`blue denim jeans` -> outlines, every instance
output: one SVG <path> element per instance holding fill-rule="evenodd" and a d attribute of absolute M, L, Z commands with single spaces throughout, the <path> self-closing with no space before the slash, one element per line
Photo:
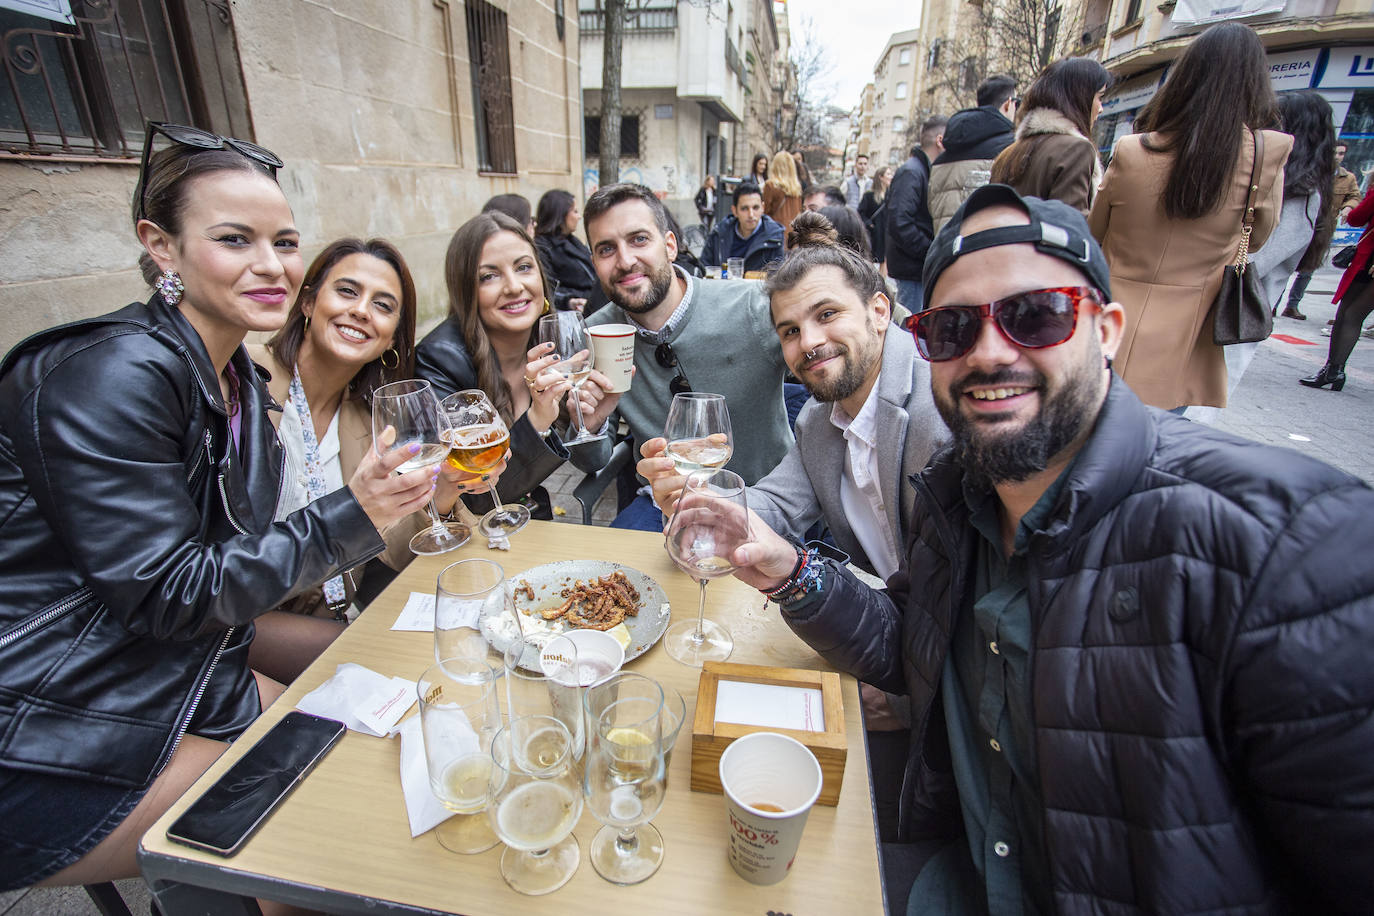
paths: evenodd
<path fill-rule="evenodd" d="M 923 309 L 922 292 L 922 283 L 918 280 L 894 279 L 897 286 L 897 294 L 898 302 L 912 312 L 919 312 Z"/>
<path fill-rule="evenodd" d="M 611 523 L 611 528 L 662 532 L 666 525 L 662 512 L 649 496 L 640 494 L 621 511 Z"/>

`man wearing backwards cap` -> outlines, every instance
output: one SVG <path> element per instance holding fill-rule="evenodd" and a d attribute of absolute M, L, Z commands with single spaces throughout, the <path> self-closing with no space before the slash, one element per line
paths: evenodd
<path fill-rule="evenodd" d="M 1367 912 L 1374 893 L 1374 622 L 1374 493 L 1360 481 L 1297 453 L 1245 441 L 1145 406 L 1109 368 L 1122 332 L 1122 308 L 1111 301 L 1106 263 L 1081 214 L 1058 202 L 1019 197 L 1004 185 L 978 189 L 935 239 L 924 266 L 925 309 L 909 323 L 921 354 L 930 360 L 934 399 L 954 438 L 919 476 L 905 563 L 882 591 L 870 590 L 832 562 L 801 553 L 761 525 L 735 556 L 741 579 L 774 595 L 788 624 L 831 663 L 864 681 L 911 696 L 912 742 L 901 801 L 900 830 L 907 847 L 883 849 L 891 907 L 908 913 Z M 898 852 L 912 863 L 898 886 Z"/>

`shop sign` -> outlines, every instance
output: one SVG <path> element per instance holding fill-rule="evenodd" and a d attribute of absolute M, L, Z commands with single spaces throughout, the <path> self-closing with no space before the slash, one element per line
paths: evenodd
<path fill-rule="evenodd" d="M 1132 111 L 1142 106 L 1151 99 L 1158 89 L 1163 79 L 1163 70 L 1124 81 L 1109 97 L 1102 101 L 1102 115 L 1125 111 Z"/>
<path fill-rule="evenodd" d="M 1267 62 L 1272 87 L 1276 92 L 1305 89 L 1309 87 L 1314 73 L 1317 59 L 1320 53 L 1320 48 L 1309 49 L 1268 55 Z"/>
<path fill-rule="evenodd" d="M 1328 60 L 1317 84 L 1317 88 L 1349 88 L 1374 87 L 1374 47 L 1332 47 L 1329 51 Z"/>

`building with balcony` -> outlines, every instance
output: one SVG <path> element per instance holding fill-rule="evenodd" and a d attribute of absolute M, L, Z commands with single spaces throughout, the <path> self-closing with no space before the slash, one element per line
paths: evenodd
<path fill-rule="evenodd" d="M 749 166 L 735 157 L 747 147 L 734 141 L 747 113 L 745 88 L 749 77 L 741 47 L 746 39 L 749 11 L 759 4 L 746 2 L 703 5 L 673 0 L 649 0 L 627 13 L 622 50 L 622 125 L 620 179 L 644 184 L 654 190 L 684 224 L 698 222 L 692 200 L 706 174 L 736 174 Z M 581 68 L 585 154 L 583 183 L 586 194 L 597 188 L 603 56 L 604 12 L 599 0 L 580 0 Z"/>
<path fill-rule="evenodd" d="M 871 82 L 866 84 L 860 94 L 859 102 L 851 112 L 851 128 L 855 136 L 854 145 L 854 156 L 862 155 L 871 157 L 873 121 L 873 106 L 875 91 L 875 86 Z"/>
<path fill-rule="evenodd" d="M 135 267 L 140 250 L 131 225 L 130 200 L 137 181 L 147 119 L 173 121 L 256 141 L 286 161 L 279 177 L 300 229 L 307 258 L 340 236 L 386 236 L 404 251 L 419 290 L 422 320 L 437 318 L 447 309 L 442 263 L 451 234 L 494 194 L 517 191 L 535 200 L 547 188 L 579 189 L 582 176 L 578 25 L 563 15 L 561 0 L 433 0 L 423 3 L 362 4 L 323 0 L 282 0 L 269 4 L 198 0 L 70 0 L 70 20 L 0 9 L 6 68 L 0 75 L 0 256 L 6 267 L 0 287 L 0 352 L 43 327 L 108 311 L 149 294 Z M 57 9 L 69 4 L 28 4 L 28 10 Z"/>
<path fill-rule="evenodd" d="M 745 116 L 740 129 L 734 132 L 736 146 L 732 158 L 741 171 L 746 170 L 754 155 L 762 153 L 771 157 L 782 145 L 783 116 L 790 79 L 788 32 L 779 28 L 779 19 L 786 20 L 786 6 L 776 0 L 744 0 L 747 4 L 748 19 L 743 43 L 744 63 L 747 79 L 745 83 Z"/>
<path fill-rule="evenodd" d="M 912 112 L 913 95 L 916 85 L 917 61 L 920 51 L 920 29 L 912 29 L 891 34 L 874 67 L 871 114 L 866 149 L 870 159 L 870 172 L 882 165 L 899 165 L 905 161 L 912 145 L 907 136 Z M 860 150 L 866 147 L 862 135 L 859 141 Z"/>
<path fill-rule="evenodd" d="M 1237 14 L 1232 0 L 1193 0 L 1179 3 L 1145 4 L 1138 0 L 1088 0 L 1077 53 L 1095 56 L 1120 80 L 1105 98 L 1095 132 L 1101 150 L 1108 155 L 1116 139 L 1132 131 L 1135 112 L 1151 98 L 1162 83 L 1170 62 L 1178 56 L 1197 33 L 1219 20 L 1239 20 L 1253 27 L 1268 50 L 1271 82 L 1277 92 L 1314 88 L 1331 103 L 1337 135 L 1349 146 L 1345 166 L 1366 182 L 1374 167 L 1374 20 L 1368 0 L 1248 0 L 1243 6 L 1250 14 Z"/>

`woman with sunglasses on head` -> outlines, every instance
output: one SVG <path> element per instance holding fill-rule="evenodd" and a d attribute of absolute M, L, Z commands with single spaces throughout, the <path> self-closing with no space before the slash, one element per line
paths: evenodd
<path fill-rule="evenodd" d="M 269 412 L 286 453 L 286 469 L 276 515 L 279 520 L 344 485 L 373 447 L 371 408 L 373 390 L 387 383 L 413 377 L 416 298 L 414 283 L 401 253 L 386 240 L 346 238 L 330 243 L 312 262 L 284 325 L 266 344 L 248 347 L 251 358 L 269 371 L 268 392 L 283 409 Z M 355 597 L 375 595 L 389 580 L 388 570 L 399 571 L 413 559 L 410 537 L 431 523 L 423 510 L 404 518 L 381 532 L 388 548 L 381 556 L 294 597 L 274 613 L 291 613 L 329 619 L 320 637 L 331 640 L 356 612 Z M 487 485 L 444 462 L 435 495 L 435 509 L 442 514 L 452 513 L 461 490 L 486 491 Z M 313 655 L 283 658 L 276 670 L 291 680 Z M 283 625 L 305 626 L 287 619 Z"/>
<path fill-rule="evenodd" d="M 449 317 L 421 340 L 416 351 L 416 374 L 429 381 L 441 398 L 461 389 L 482 389 L 510 428 L 509 466 L 500 479 L 505 498 L 518 494 L 532 498 L 531 518 L 552 519 L 552 503 L 540 483 L 564 462 L 594 450 L 582 449 L 571 456 L 554 429 L 561 397 L 571 389 L 571 381 L 546 372 L 557 360 L 552 343 L 538 343 L 538 318 L 552 311 L 548 290 L 533 241 L 520 224 L 501 213 L 483 213 L 459 227 L 448 246 L 444 274 L 449 295 Z M 610 381 L 595 370 L 579 390 L 585 412 L 592 410 L 605 395 Z M 493 509 L 491 497 L 464 499 L 478 515 Z"/>
<path fill-rule="evenodd" d="M 542 195 L 537 205 L 535 239 L 541 266 L 551 282 L 557 282 L 552 304 L 559 309 L 575 309 L 589 316 L 608 301 L 593 268 L 590 251 L 576 234 L 581 214 L 574 195 L 564 190 L 554 189 Z"/>
<path fill-rule="evenodd" d="M 283 688 L 254 671 L 255 619 L 300 592 L 379 553 L 385 546 L 379 532 L 425 505 L 434 489 L 432 473 L 392 474 L 411 451 L 365 455 L 347 486 L 274 523 L 282 457 L 261 378 L 242 345 L 245 334 L 279 329 L 302 281 L 299 235 L 275 175 L 282 160 L 255 145 L 173 125 L 150 125 L 133 213 L 144 277 L 158 290 L 147 302 L 41 333 L 16 346 L 0 368 L 0 641 L 0 889 L 47 884 L 85 884 L 135 875 L 138 838 Z M 277 645 L 290 638 L 265 620 L 257 636 Z M 171 140 L 170 147 L 151 154 L 154 135 Z"/>
<path fill-rule="evenodd" d="M 1085 58 L 1069 58 L 1049 64 L 1029 88 L 1017 112 L 1014 142 L 998 155 L 992 166 L 991 182 L 1010 185 L 1022 195 L 1061 200 L 1087 216 L 1103 174 L 1095 142 L 1091 140 L 1093 126 L 1102 107 L 1102 96 L 1112 81 L 1112 75 L 1099 63 Z"/>
<path fill-rule="evenodd" d="M 1263 46 L 1252 29 L 1236 22 L 1212 26 L 1194 39 L 1170 70 L 1162 87 L 1135 117 L 1136 133 L 1118 140 L 1089 221 L 1110 265 L 1114 295 L 1125 308 L 1126 323 L 1114 367 L 1143 402 L 1181 413 L 1190 405 L 1225 407 L 1227 402 L 1227 375 L 1223 348 L 1213 342 L 1212 308 L 1226 268 L 1237 256 L 1252 178 L 1256 186 L 1254 220 L 1248 244 L 1252 252 L 1262 247 L 1278 222 L 1283 195 L 1283 169 L 1294 139 L 1277 131 L 1278 110 Z"/>

